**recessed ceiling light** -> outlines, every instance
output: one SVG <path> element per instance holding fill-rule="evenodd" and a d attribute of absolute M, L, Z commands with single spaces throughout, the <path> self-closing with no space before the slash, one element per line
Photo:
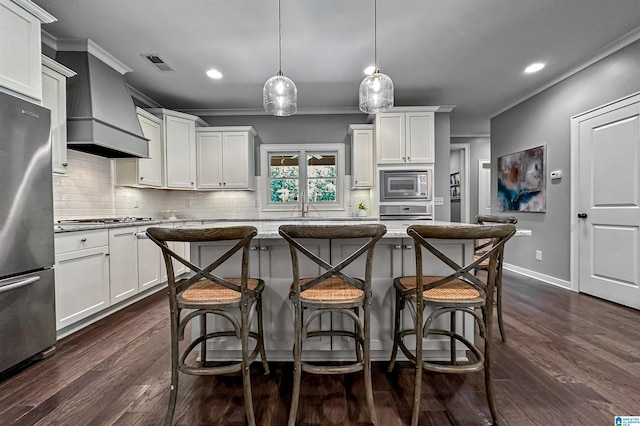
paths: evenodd
<path fill-rule="evenodd" d="M 537 72 L 541 70 L 545 67 L 545 64 L 541 63 L 534 63 L 525 68 L 524 72 L 527 73 L 533 73 Z"/>
<path fill-rule="evenodd" d="M 374 65 L 368 66 L 370 67 L 365 68 L 364 73 L 365 75 L 369 75 L 373 74 L 375 70 L 375 66 Z"/>
<path fill-rule="evenodd" d="M 206 71 L 207 76 L 214 79 L 218 79 L 222 78 L 222 73 L 215 69 L 210 69 Z"/>

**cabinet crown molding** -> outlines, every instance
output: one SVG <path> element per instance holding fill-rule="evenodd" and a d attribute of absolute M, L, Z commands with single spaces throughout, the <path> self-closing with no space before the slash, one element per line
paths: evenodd
<path fill-rule="evenodd" d="M 45 24 L 55 22 L 57 21 L 57 18 L 50 14 L 39 6 L 29 0 L 10 0 L 34 16 L 38 18 L 41 22 Z"/>
<path fill-rule="evenodd" d="M 41 56 L 42 65 L 43 65 L 59 73 L 68 78 L 75 76 L 77 73 L 54 60 L 43 54 Z"/>
<path fill-rule="evenodd" d="M 196 128 L 196 133 L 208 131 L 225 132 L 249 132 L 254 136 L 258 135 L 256 131 L 252 126 L 207 126 L 205 127 L 200 127 Z"/>

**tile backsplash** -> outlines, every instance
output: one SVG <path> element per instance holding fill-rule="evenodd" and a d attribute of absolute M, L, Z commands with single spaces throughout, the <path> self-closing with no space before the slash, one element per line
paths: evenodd
<path fill-rule="evenodd" d="M 54 216 L 55 220 L 82 218 L 115 217 L 126 216 L 160 218 L 167 218 L 173 214 L 180 218 L 239 218 L 244 219 L 279 218 L 299 216 L 299 211 L 283 212 L 262 212 L 259 205 L 260 179 L 257 180 L 257 191 L 219 191 L 205 192 L 114 187 L 112 177 L 113 171 L 110 159 L 68 149 L 68 175 L 54 175 L 53 182 Z M 344 217 L 356 212 L 358 202 L 362 201 L 371 206 L 369 190 L 350 190 L 350 176 L 345 177 L 345 192 L 349 202 L 345 211 L 322 212 L 322 217 Z M 318 217 L 319 212 L 310 211 L 310 217 Z"/>

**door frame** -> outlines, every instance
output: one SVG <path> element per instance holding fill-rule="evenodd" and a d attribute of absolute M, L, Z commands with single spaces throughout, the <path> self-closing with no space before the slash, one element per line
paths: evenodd
<path fill-rule="evenodd" d="M 571 117 L 571 180 L 570 197 L 571 195 L 570 212 L 571 216 L 570 223 L 570 276 L 571 290 L 576 292 L 580 291 L 579 272 L 579 224 L 577 219 L 579 186 L 580 179 L 578 167 L 579 163 L 579 127 L 581 122 L 632 104 L 640 102 L 640 92 L 637 92 L 621 98 L 589 110 Z"/>
<path fill-rule="evenodd" d="M 476 178 L 477 178 L 478 183 L 477 188 L 478 186 L 478 198 L 477 207 L 478 215 L 482 214 L 480 207 L 480 190 L 479 192 L 480 186 L 481 175 L 483 168 L 483 164 L 487 164 L 491 165 L 491 160 L 489 159 L 479 159 L 478 162 L 478 173 Z M 489 197 L 491 197 L 491 171 L 490 169 L 489 188 L 488 186 L 489 193 Z"/>
<path fill-rule="evenodd" d="M 461 153 L 462 164 L 461 171 L 464 171 L 463 176 L 461 176 L 463 184 L 464 191 L 461 197 L 461 223 L 470 223 L 470 171 L 470 143 L 450 143 L 450 151 L 457 150 L 463 151 Z"/>

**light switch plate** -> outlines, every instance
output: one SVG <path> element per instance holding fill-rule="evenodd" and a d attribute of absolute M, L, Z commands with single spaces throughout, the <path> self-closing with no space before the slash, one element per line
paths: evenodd
<path fill-rule="evenodd" d="M 434 204 L 437 205 L 443 205 L 444 203 L 443 197 L 434 197 Z"/>

